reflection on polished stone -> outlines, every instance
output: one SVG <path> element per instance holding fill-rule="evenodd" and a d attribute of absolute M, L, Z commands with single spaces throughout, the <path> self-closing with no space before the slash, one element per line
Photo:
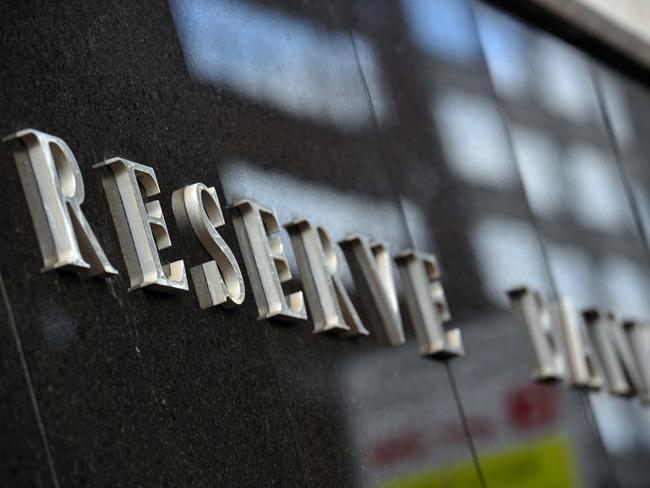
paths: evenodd
<path fill-rule="evenodd" d="M 569 206 L 579 223 L 603 231 L 616 233 L 634 227 L 632 216 L 618 170 L 608 154 L 602 150 L 585 143 L 577 142 L 569 145 L 563 161 L 566 173 L 567 184 L 570 189 L 569 198 Z"/>
<path fill-rule="evenodd" d="M 604 295 L 610 298 L 613 308 L 624 310 L 631 316 L 645 319 L 650 317 L 650 301 L 647 297 L 647 290 L 650 290 L 650 276 L 642 264 L 624 255 L 611 254 L 605 257 L 600 264 L 599 272 L 601 277 L 600 281 L 604 288 Z"/>
<path fill-rule="evenodd" d="M 452 170 L 469 183 L 500 188 L 507 188 L 513 185 L 516 179 L 515 169 L 510 160 L 507 136 L 500 118 L 496 104 L 488 98 L 454 89 L 450 89 L 439 94 L 433 107 L 434 117 L 438 123 Z"/>
<path fill-rule="evenodd" d="M 171 4 L 190 72 L 198 79 L 235 92 L 299 118 L 304 118 L 350 130 L 359 129 L 371 124 L 374 113 L 381 123 L 389 117 L 389 105 L 376 55 L 370 43 L 360 34 L 354 32 L 354 42 L 347 30 L 331 31 L 315 23 L 250 2 L 238 2 L 231 0 L 174 0 Z M 359 62 L 364 65 L 365 83 L 359 83 Z M 374 98 L 374 108 L 367 103 L 366 88 Z"/>
<path fill-rule="evenodd" d="M 577 245 L 549 242 L 547 245 L 548 259 L 555 282 L 556 287 L 560 290 L 563 296 L 570 296 L 575 304 L 580 310 L 589 307 L 601 302 L 602 295 L 598 288 L 599 284 L 596 278 L 597 271 L 596 264 L 588 251 Z"/>
<path fill-rule="evenodd" d="M 200 180 L 214 187 L 224 205 L 247 197 L 276 209 L 281 224 L 303 216 L 329 229 L 337 241 L 354 231 L 387 241 L 394 251 L 410 246 L 437 254 L 452 319 L 448 326 L 462 329 L 467 357 L 446 364 L 420 359 L 410 323 L 404 319 L 405 345 L 383 350 L 371 340 L 341 340 L 303 326 L 288 328 L 259 325 L 253 293 L 236 310 L 200 309 L 191 293 L 172 298 L 143 293 L 126 294 L 128 275 L 124 272 L 106 282 L 84 281 L 55 272 L 38 274 L 38 245 L 14 173 L 7 171 L 0 183 L 7 210 L 0 215 L 5 233 L 0 240 L 4 328 L 0 327 L 3 394 L 13 401 L 0 403 L 1 437 L 18 448 L 1 452 L 0 483 L 12 486 L 86 485 L 479 488 L 647 487 L 650 414 L 634 402 L 531 382 L 524 330 L 503 308 L 506 288 L 528 281 L 549 295 L 570 294 L 583 306 L 596 304 L 648 318 L 650 199 L 649 91 L 614 73 L 604 82 L 586 55 L 474 0 L 174 0 L 157 5 L 137 2 L 40 2 L 37 10 L 26 1 L 7 5 L 2 100 L 2 123 L 9 128 L 30 120 L 72 139 L 81 166 L 121 151 L 153 163 L 162 186 L 161 211 L 170 216 L 171 190 Z M 98 178 L 88 178 L 86 210 L 110 259 L 123 267 L 115 234 L 102 218 L 108 213 Z M 193 266 L 207 259 L 197 240 L 170 223 L 171 255 Z M 286 294 L 302 286 L 286 232 L 277 225 L 292 275 Z M 354 304 L 359 299 L 342 253 L 338 270 Z M 224 212 L 223 241 L 236 243 L 230 212 Z"/>
<path fill-rule="evenodd" d="M 513 148 L 517 157 L 519 171 L 525 187 L 528 201 L 535 213 L 549 217 L 555 217 L 567 207 L 566 194 L 561 175 L 561 168 L 558 160 L 558 148 L 551 135 L 541 130 L 520 124 L 512 127 L 512 134 Z"/>
<path fill-rule="evenodd" d="M 437 0 L 433 2 L 429 0 L 402 0 L 403 9 L 409 28 L 410 34 L 415 44 L 424 51 L 452 62 L 472 64 L 480 58 L 480 50 L 475 41 L 472 29 L 472 14 L 468 4 L 464 1 L 450 0 Z"/>
<path fill-rule="evenodd" d="M 346 414 L 350 420 L 345 423 L 345 428 L 351 443 L 351 454 L 358 462 L 356 472 L 357 486 L 383 486 L 384 482 L 409 477 L 423 471 L 443 468 L 451 463 L 470 463 L 469 478 L 475 484 L 476 475 L 467 454 L 463 429 L 456 411 L 453 394 L 449 386 L 445 370 L 437 365 L 413 356 L 415 345 L 412 340 L 404 347 L 390 350 L 384 349 L 362 355 L 349 357 L 336 367 L 341 384 L 341 396 Z M 473 419 L 474 424 L 488 435 L 492 435 L 494 430 L 491 420 Z"/>
<path fill-rule="evenodd" d="M 548 36 L 544 36 L 536 39 L 529 45 L 531 58 L 526 64 L 533 67 L 537 76 L 534 78 L 535 92 L 541 97 L 542 103 L 551 114 L 579 122 L 587 122 L 591 119 L 598 117 L 598 106 L 594 88 L 589 75 L 587 60 L 574 49 Z"/>
<path fill-rule="evenodd" d="M 475 11 L 481 45 L 489 64 L 490 74 L 496 90 L 499 95 L 507 99 L 516 101 L 523 99 L 530 94 L 532 73 L 524 68 L 526 61 L 526 32 L 523 26 L 508 16 L 499 14 L 492 10 L 484 8 L 480 3 L 476 3 Z"/>
<path fill-rule="evenodd" d="M 572 296 L 580 309 L 596 305 L 642 319 L 648 319 L 648 263 L 646 246 L 633 217 L 636 205 L 643 216 L 643 206 L 636 189 L 642 187 L 643 172 L 634 171 L 631 179 L 624 169 L 635 165 L 620 161 L 620 151 L 632 160 L 639 161 L 630 156 L 635 122 L 630 119 L 630 110 L 623 96 L 622 83 L 611 76 L 598 87 L 593 63 L 584 53 L 549 35 L 476 2 L 478 27 L 485 50 L 489 69 L 508 116 L 522 180 L 543 239 L 555 293 L 559 296 Z M 648 413 L 636 402 L 599 394 L 589 396 L 588 413 L 592 411 L 598 440 L 577 456 L 582 472 L 582 483 L 586 486 L 612 486 L 636 487 L 647 485 L 647 475 L 637 460 L 647 458 L 650 449 L 646 438 Z M 609 465 L 609 481 L 605 480 L 605 472 L 594 466 L 593 460 L 601 448 Z M 612 141 L 605 122 L 608 118 L 618 141 Z M 516 50 L 504 47 L 516 37 L 518 41 Z M 506 54 L 512 63 L 503 62 Z"/>
<path fill-rule="evenodd" d="M 373 198 L 368 195 L 361 196 L 351 192 L 339 191 L 313 181 L 304 181 L 282 171 L 265 169 L 260 165 L 245 161 L 225 161 L 220 166 L 219 170 L 226 194 L 226 198 L 230 201 L 253 196 L 261 203 L 272 206 L 277 212 L 282 223 L 288 222 L 298 217 L 307 218 L 325 226 L 337 241 L 342 239 L 349 233 L 358 232 L 361 222 L 378 219 L 382 221 L 382 233 L 387 236 L 403 234 L 403 227 L 399 210 L 389 199 Z M 411 212 L 422 213 L 421 209 L 415 209 Z"/>
<path fill-rule="evenodd" d="M 479 261 L 483 270 L 485 290 L 497 304 L 503 305 L 507 304 L 507 298 L 502 291 L 525 283 L 543 284 L 546 280 L 545 262 L 534 227 L 525 222 L 494 215 L 478 222 L 474 230 L 474 240 Z"/>

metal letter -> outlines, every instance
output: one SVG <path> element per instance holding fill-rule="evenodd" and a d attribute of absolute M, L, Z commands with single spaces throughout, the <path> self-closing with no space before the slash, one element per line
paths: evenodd
<path fill-rule="evenodd" d="M 650 348 L 648 325 L 630 321 L 624 324 L 617 320 L 613 313 L 592 309 L 583 312 L 584 317 L 599 357 L 603 365 L 610 392 L 622 396 L 630 396 L 637 393 L 644 403 L 650 400 L 650 388 L 648 364 L 648 356 Z"/>
<path fill-rule="evenodd" d="M 529 343 L 536 365 L 533 376 L 536 381 L 546 381 L 563 379 L 564 365 L 559 342 L 552 321 L 551 316 L 541 295 L 538 291 L 524 287 L 512 289 L 508 291 L 512 308 L 515 314 L 524 325 L 528 333 Z"/>
<path fill-rule="evenodd" d="M 564 346 L 568 377 L 567 379 L 572 386 L 580 388 L 600 389 L 604 382 L 602 375 L 602 368 L 589 339 L 579 322 L 579 315 L 568 298 L 560 298 L 556 308 L 558 321 L 562 335 Z"/>
<path fill-rule="evenodd" d="M 213 260 L 194 267 L 190 269 L 200 306 L 203 309 L 222 304 L 227 307 L 239 305 L 244 301 L 245 293 L 243 278 L 240 268 L 230 248 L 215 228 L 225 225 L 223 213 L 215 189 L 200 183 L 196 183 L 175 191 L 172 196 L 172 207 L 176 220 L 180 227 L 187 229 L 191 228 L 194 232 L 207 252 L 212 256 Z"/>
<path fill-rule="evenodd" d="M 94 276 L 104 276 L 118 274 L 107 258 L 96 238 L 80 207 L 84 200 L 84 185 L 78 164 L 68 145 L 60 138 L 32 129 L 26 129 L 4 138 L 4 142 L 13 142 L 13 153 L 38 239 L 44 263 L 43 271 L 55 269 L 64 269 Z"/>
<path fill-rule="evenodd" d="M 157 251 L 172 246 L 159 200 L 144 202 L 142 190 L 147 198 L 159 194 L 160 190 L 153 168 L 121 158 L 112 158 L 94 166 L 94 168 L 106 167 L 102 179 L 130 279 L 131 286 L 129 291 L 140 288 L 146 288 L 169 293 L 189 290 L 183 261 L 179 260 L 163 266 Z"/>
<path fill-rule="evenodd" d="M 352 335 L 368 335 L 368 331 L 364 327 L 338 274 L 338 259 L 334 242 L 326 230 L 319 226 L 313 227 L 309 221 L 302 219 L 296 219 L 285 225 L 291 237 L 292 245 L 302 280 L 311 319 L 314 326 L 314 334 L 329 331 L 346 331 Z"/>
<path fill-rule="evenodd" d="M 445 332 L 442 323 L 451 319 L 443 287 L 439 280 L 440 276 L 439 268 L 435 256 L 411 250 L 404 250 L 395 259 L 397 264 L 404 289 L 407 306 L 420 344 L 420 354 L 440 358 L 448 358 L 463 355 L 464 351 L 460 329 L 456 328 Z"/>
<path fill-rule="evenodd" d="M 635 361 L 638 367 L 640 383 L 637 387 L 637 393 L 642 403 L 646 405 L 650 405 L 650 322 L 646 321 L 641 322 L 632 320 L 623 322 L 623 326 L 632 349 Z"/>
<path fill-rule="evenodd" d="M 285 297 L 282 284 L 292 279 L 284 251 L 282 242 L 278 234 L 281 229 L 276 216 L 272 210 L 260 206 L 252 200 L 241 200 L 233 205 L 236 210 L 233 220 L 237 236 L 251 283 L 258 310 L 258 320 L 269 319 L 289 321 L 306 320 L 307 316 L 302 291 L 296 291 Z"/>
<path fill-rule="evenodd" d="M 389 345 L 398 345 L 405 342 L 404 334 L 395 287 L 392 270 L 392 261 L 384 243 L 376 241 L 369 243 L 365 236 L 352 235 L 340 242 L 344 251 L 356 285 L 359 291 L 373 327 L 373 332 L 378 336 L 380 341 Z"/>

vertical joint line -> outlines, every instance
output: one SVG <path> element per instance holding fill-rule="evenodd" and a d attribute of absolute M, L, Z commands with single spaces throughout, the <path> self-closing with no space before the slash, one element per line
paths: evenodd
<path fill-rule="evenodd" d="M 353 49 L 358 70 L 366 97 L 371 110 L 374 132 L 379 156 L 385 173 L 388 177 L 389 183 L 396 201 L 404 223 L 404 227 L 409 241 L 413 246 L 415 243 L 411 231 L 408 225 L 408 221 L 406 213 L 399 189 L 395 185 L 394 180 L 391 176 L 391 172 L 388 166 L 385 152 L 379 132 L 379 122 L 377 112 L 360 59 L 356 40 L 354 34 L 351 29 L 348 29 L 348 34 L 350 38 Z"/>
<path fill-rule="evenodd" d="M 618 171 L 621 178 L 629 205 L 631 209 L 635 225 L 643 243 L 647 262 L 650 265 L 650 243 L 642 221 L 641 215 L 637 201 L 634 195 L 634 189 L 630 177 L 629 172 L 625 170 L 621 148 L 615 135 L 612 122 L 605 104 L 605 96 L 602 87 L 602 79 L 596 72 L 594 65 L 590 61 L 589 66 L 589 73 L 596 95 L 599 113 L 605 127 L 606 134 L 609 141 Z"/>
<path fill-rule="evenodd" d="M 486 488 L 485 480 L 479 460 L 478 455 L 471 433 L 457 387 L 451 368 L 449 361 L 445 361 L 445 364 L 454 398 L 466 438 L 481 487 Z"/>
<path fill-rule="evenodd" d="M 59 488 L 59 484 L 45 428 L 43 423 L 35 393 L 19 335 L 3 277 L 0 271 L 0 289 L 8 317 L 9 324 L 16 346 L 24 376 L 28 389 L 30 398 L 47 459 L 54 486 Z"/>

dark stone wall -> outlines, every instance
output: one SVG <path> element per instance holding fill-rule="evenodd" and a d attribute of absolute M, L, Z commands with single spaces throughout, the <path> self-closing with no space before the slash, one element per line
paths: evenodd
<path fill-rule="evenodd" d="M 523 486 L 549 486 L 549 471 L 558 486 L 646 486 L 649 478 L 638 461 L 648 454 L 647 412 L 634 401 L 570 390 L 565 384 L 533 386 L 524 335 L 506 307 L 505 288 L 524 282 L 543 290 L 550 297 L 571 293 L 636 315 L 647 312 L 643 300 L 622 300 L 649 280 L 644 206 L 648 87 L 596 64 L 584 53 L 478 3 L 410 1 L 176 1 L 170 2 L 19 2 L 3 8 L 0 132 L 3 136 L 30 127 L 59 136 L 69 144 L 81 166 L 86 192 L 83 210 L 119 276 L 105 280 L 84 280 L 65 272 L 40 272 L 41 254 L 9 147 L 0 149 L 2 209 L 0 213 L 0 449 L 0 486 L 401 486 Z M 192 290 L 176 297 L 128 289 L 129 281 L 98 172 L 91 165 L 117 155 L 154 167 L 161 189 L 160 199 L 173 246 L 161 252 L 164 262 L 184 258 L 187 269 L 208 259 L 196 238 L 177 227 L 171 209 L 171 192 L 195 181 L 215 187 L 224 208 L 243 196 L 276 209 L 282 223 L 301 215 L 326 226 L 337 240 L 356 231 L 388 242 L 393 253 L 410 246 L 437 255 L 455 326 L 462 329 L 467 356 L 447 363 L 421 359 L 407 319 L 407 344 L 398 348 L 382 348 L 373 337 L 352 340 L 313 334 L 309 323 L 286 326 L 259 320 L 248 280 L 246 301 L 239 308 L 201 310 Z M 605 173 L 622 193 L 599 193 L 595 206 L 579 175 L 592 175 L 593 158 L 575 170 L 570 148 L 585 143 L 606 155 Z M 545 144 L 533 143 L 543 162 L 531 179 L 528 153 L 516 134 L 522 124 L 556 142 L 558 150 L 544 153 Z M 554 174 L 551 181 L 564 192 L 540 197 L 534 175 Z M 578 262 L 587 255 L 592 276 L 561 260 L 560 243 Z M 222 234 L 243 266 L 229 214 Z M 573 104 L 577 93 L 562 94 L 578 80 L 594 96 Z M 340 254 L 344 280 L 365 320 L 346 265 Z M 525 80 L 521 97 L 506 80 Z M 556 65 L 559 77 L 543 77 Z M 295 288 L 301 280 L 292 261 Z"/>

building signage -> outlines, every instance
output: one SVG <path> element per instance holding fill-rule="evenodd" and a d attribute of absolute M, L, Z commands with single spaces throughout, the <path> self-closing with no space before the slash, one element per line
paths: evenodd
<path fill-rule="evenodd" d="M 550 381 L 565 380 L 576 388 L 598 390 L 605 387 L 613 394 L 623 396 L 637 395 L 643 404 L 650 405 L 650 322 L 628 319 L 620 320 L 613 312 L 594 308 L 585 310 L 579 315 L 568 298 L 562 298 L 552 305 L 547 304 L 538 291 L 523 287 L 513 289 L 508 292 L 513 310 L 526 329 L 529 340 L 530 350 L 535 364 L 534 379 L 538 381 Z"/>
<path fill-rule="evenodd" d="M 362 299 L 371 313 L 372 333 L 384 344 L 395 346 L 405 341 L 391 259 L 385 244 L 360 235 L 352 235 L 337 244 L 324 228 L 306 219 L 296 219 L 284 225 L 290 236 L 304 290 L 285 293 L 284 284 L 292 278 L 280 233 L 283 229 L 274 211 L 246 198 L 231 205 L 234 225 L 257 307 L 259 320 L 306 321 L 309 317 L 316 333 L 332 332 L 351 337 L 369 334 L 339 277 L 337 264 L 339 245 L 343 249 Z M 44 270 L 65 269 L 84 275 L 105 278 L 118 273 L 105 254 L 81 208 L 84 198 L 84 184 L 78 164 L 70 148 L 62 139 L 33 129 L 25 129 L 3 139 L 11 145 L 44 261 Z M 154 168 L 118 157 L 94 165 L 102 172 L 102 180 L 130 281 L 130 291 L 142 288 L 169 293 L 184 293 L 190 289 L 183 259 L 163 264 L 158 252 L 172 245 L 160 202 L 154 198 L 160 191 Z M 172 196 L 172 210 L 178 226 L 194 234 L 213 260 L 190 269 L 191 280 L 201 308 L 216 306 L 234 307 L 244 302 L 245 288 L 241 269 L 231 250 L 217 230 L 226 223 L 215 189 L 200 182 L 176 190 Z M 450 317 L 436 258 L 432 255 L 405 249 L 395 259 L 407 296 L 407 309 L 415 327 L 422 355 L 443 358 L 464 354 L 460 330 L 445 331 L 443 325 Z"/>
<path fill-rule="evenodd" d="M 287 321 L 310 321 L 315 333 L 336 333 L 346 338 L 374 334 L 382 344 L 395 346 L 406 342 L 392 263 L 396 264 L 410 321 L 414 325 L 421 355 L 444 359 L 465 354 L 460 329 L 445 330 L 443 324 L 451 319 L 440 277 L 438 264 L 434 255 L 408 249 L 391 258 L 386 244 L 362 235 L 350 235 L 337 243 L 323 227 L 305 218 L 295 219 L 281 226 L 274 210 L 248 198 L 231 204 L 233 222 L 260 320 Z M 102 174 L 102 180 L 130 282 L 129 292 L 141 288 L 168 293 L 187 293 L 191 281 L 201 309 L 217 306 L 235 307 L 243 303 L 246 293 L 241 267 L 217 229 L 225 224 L 224 213 L 214 188 L 199 181 L 172 192 L 173 218 L 182 230 L 193 233 L 212 259 L 190 269 L 190 281 L 183 260 L 163 264 L 158 251 L 172 246 L 165 217 L 157 197 L 160 191 L 154 168 L 118 157 L 94 165 Z M 550 308 L 538 293 L 525 287 L 508 291 L 512 307 L 527 331 L 537 381 L 565 380 L 579 388 L 598 389 L 606 385 L 613 394 L 638 395 L 644 403 L 650 403 L 650 323 L 617 320 L 613 313 L 590 309 L 582 314 L 585 327 L 581 326 L 578 314 L 565 299 Z M 11 145 L 41 251 L 45 271 L 60 269 L 104 279 L 118 273 L 104 252 L 82 210 L 84 186 L 79 166 L 70 148 L 61 138 L 28 128 L 3 139 Z M 370 333 L 361 319 L 339 275 L 339 255 L 344 254 L 360 297 L 368 311 Z M 292 277 L 280 233 L 287 230 L 304 289 L 287 293 L 284 286 Z"/>

